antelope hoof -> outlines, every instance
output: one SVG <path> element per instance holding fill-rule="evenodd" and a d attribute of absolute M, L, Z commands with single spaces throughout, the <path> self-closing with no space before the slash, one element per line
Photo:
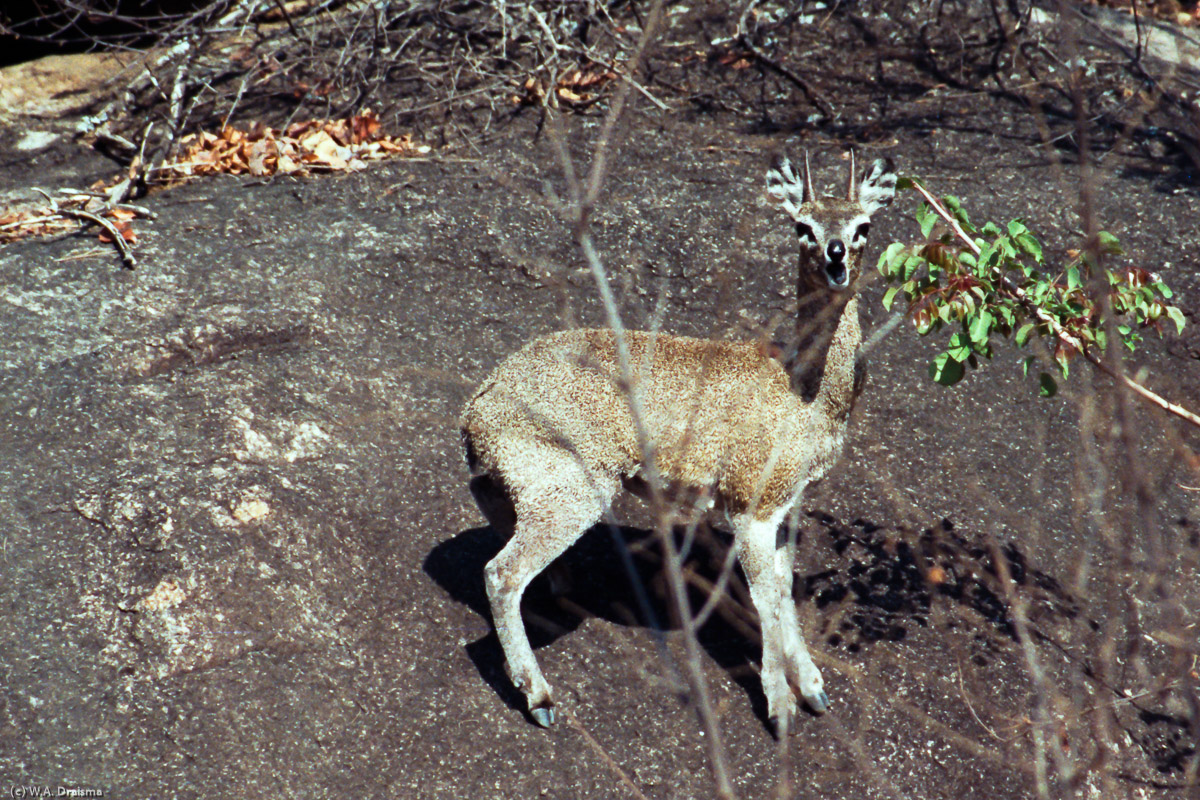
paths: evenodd
<path fill-rule="evenodd" d="M 805 696 L 804 699 L 809 708 L 816 714 L 823 714 L 830 708 L 830 702 L 825 690 L 820 690 L 811 696 Z"/>
<path fill-rule="evenodd" d="M 535 723 L 544 728 L 548 728 L 552 726 L 556 720 L 556 712 L 553 706 L 548 707 L 537 707 L 530 709 L 530 714 Z"/>

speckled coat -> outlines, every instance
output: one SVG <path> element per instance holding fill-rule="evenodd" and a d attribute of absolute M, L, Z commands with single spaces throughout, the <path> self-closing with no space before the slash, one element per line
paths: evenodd
<path fill-rule="evenodd" d="M 761 519 L 795 500 L 802 488 L 826 475 L 841 451 L 848 417 L 858 391 L 854 361 L 860 337 L 856 299 L 849 299 L 837 321 L 817 396 L 809 403 L 793 391 L 793 375 L 758 342 L 726 342 L 626 331 L 632 371 L 659 474 L 675 487 L 714 492 L 730 516 L 752 511 Z M 461 424 L 475 470 L 494 473 L 505 460 L 500 454 L 523 440 L 559 443 L 573 452 L 590 475 L 615 474 L 628 479 L 643 471 L 643 458 L 631 409 L 623 390 L 613 331 L 589 329 L 555 332 L 533 341 L 496 368 L 467 405 Z"/>

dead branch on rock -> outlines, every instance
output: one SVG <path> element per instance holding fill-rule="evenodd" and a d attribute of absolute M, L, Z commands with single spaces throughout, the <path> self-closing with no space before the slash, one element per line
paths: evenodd
<path fill-rule="evenodd" d="M 832 119 L 835 115 L 834 109 L 809 82 L 794 71 L 770 56 L 756 44 L 747 28 L 747 20 L 761 0 L 751 0 L 742 12 L 737 25 L 736 39 L 739 45 L 751 53 L 760 65 L 786 79 L 800 90 L 807 101 L 818 108 L 826 119 Z"/>
<path fill-rule="evenodd" d="M 623 9 L 620 20 L 604 5 L 553 2 L 448 4 L 432 0 L 377 0 L 349 3 L 338 0 L 213 0 L 186 14 L 135 15 L 112 9 L 99 0 L 58 0 L 45 20 L 13 23 L 9 29 L 27 39 L 60 42 L 64 37 L 91 42 L 97 49 L 120 49 L 140 56 L 129 63 L 137 72 L 121 80 L 78 126 L 85 138 L 124 166 L 135 165 L 118 199 L 128 199 L 145 190 L 146 178 L 178 153 L 182 137 L 203 128 L 220 129 L 242 117 L 284 129 L 297 119 L 349 117 L 374 104 L 393 126 L 442 143 L 487 135 L 498 122 L 537 105 L 539 95 L 553 90 L 569 109 L 585 113 L 611 91 L 607 83 L 632 79 L 620 69 L 634 43 L 625 26 L 640 13 L 636 8 Z M 634 87 L 662 109 L 666 107 L 644 85 Z"/>
<path fill-rule="evenodd" d="M 33 189 L 43 196 L 50 205 L 51 213 L 37 218 L 40 220 L 52 220 L 56 218 L 70 218 L 92 223 L 101 227 L 108 234 L 108 241 L 112 242 L 121 256 L 122 260 L 129 269 L 135 268 L 137 261 L 132 252 L 127 237 L 131 235 L 129 228 L 119 229 L 112 221 L 82 207 L 76 208 L 61 205 L 51 194 L 40 188 Z M 86 194 L 84 203 L 88 202 Z"/>

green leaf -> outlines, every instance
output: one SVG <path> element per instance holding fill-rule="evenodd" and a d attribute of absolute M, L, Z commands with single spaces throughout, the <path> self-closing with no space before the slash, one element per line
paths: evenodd
<path fill-rule="evenodd" d="M 944 386 L 950 386 L 961 380 L 965 373 L 965 369 L 961 363 L 951 357 L 949 353 L 940 353 L 930 364 L 929 371 L 931 378 L 936 382 Z"/>
<path fill-rule="evenodd" d="M 1018 329 L 1014 339 L 1017 346 L 1024 346 L 1029 337 L 1030 333 L 1035 329 L 1036 325 L 1034 322 L 1027 322 Z"/>
<path fill-rule="evenodd" d="M 985 223 L 981 230 L 981 233 L 986 236 L 995 237 L 1001 235 L 1001 229 L 993 222 L 990 221 Z"/>
<path fill-rule="evenodd" d="M 923 203 L 916 211 L 915 216 L 920 226 L 921 232 L 923 237 L 928 238 L 932 230 L 938 219 L 938 216 L 927 203 Z"/>
<path fill-rule="evenodd" d="M 1066 271 L 1066 277 L 1068 289 L 1073 290 L 1080 288 L 1082 285 L 1079 269 L 1077 265 L 1070 265 Z"/>
<path fill-rule="evenodd" d="M 1035 360 L 1034 356 L 1028 356 L 1022 360 L 1022 368 L 1023 376 L 1028 376 L 1029 368 Z"/>
<path fill-rule="evenodd" d="M 901 289 L 897 284 L 889 288 L 884 294 L 882 302 L 884 308 L 890 311 L 897 295 Z"/>
<path fill-rule="evenodd" d="M 1064 379 L 1069 375 L 1069 366 L 1070 362 L 1065 357 L 1055 359 Z"/>
<path fill-rule="evenodd" d="M 1019 235 L 1028 231 L 1026 226 L 1021 219 L 1014 219 L 1008 223 L 1007 228 L 1010 237 L 1016 239 Z"/>
<path fill-rule="evenodd" d="M 976 274 L 981 277 L 987 274 L 993 266 L 993 262 L 998 256 L 995 243 L 985 243 L 981 248 L 977 261 L 977 265 Z"/>
<path fill-rule="evenodd" d="M 1054 397 L 1057 393 L 1058 389 L 1056 381 L 1049 373 L 1041 372 L 1039 375 L 1039 396 L 1045 398 Z"/>
<path fill-rule="evenodd" d="M 1182 334 L 1185 324 L 1185 319 L 1183 314 L 1178 307 L 1170 306 L 1165 306 L 1166 313 L 1177 326 L 1177 333 Z"/>
<path fill-rule="evenodd" d="M 970 221 L 967 212 L 963 208 L 960 199 L 955 196 L 947 195 L 942 198 L 943 203 L 958 222 L 965 232 L 973 234 L 976 230 Z"/>
<path fill-rule="evenodd" d="M 1030 234 L 1024 232 L 1015 236 L 1016 243 L 1021 250 L 1031 256 L 1039 264 L 1043 264 L 1043 254 L 1041 246 L 1037 239 Z"/>
<path fill-rule="evenodd" d="M 911 279 L 918 269 L 927 263 L 926 259 L 916 255 L 909 255 L 905 260 L 903 266 L 903 271 L 901 275 L 902 279 L 906 281 Z"/>
<path fill-rule="evenodd" d="M 991 332 L 994 320 L 993 315 L 986 309 L 982 309 L 970 322 L 968 329 L 968 334 L 972 344 L 981 347 L 988 342 Z"/>
<path fill-rule="evenodd" d="M 897 179 L 895 187 L 896 191 L 901 191 L 913 188 L 915 180 L 907 176 L 902 176 Z"/>
<path fill-rule="evenodd" d="M 949 341 L 946 353 L 952 359 L 960 363 L 966 361 L 972 353 L 972 347 L 971 340 L 964 334 L 960 332 L 952 335 Z"/>
<path fill-rule="evenodd" d="M 905 251 L 906 247 L 902 242 L 892 242 L 880 256 L 877 267 L 878 271 L 886 278 L 891 278 L 895 272 L 895 262 L 899 254 Z"/>
<path fill-rule="evenodd" d="M 1119 255 L 1124 252 L 1116 236 L 1107 231 L 1102 230 L 1097 235 L 1100 252 Z"/>

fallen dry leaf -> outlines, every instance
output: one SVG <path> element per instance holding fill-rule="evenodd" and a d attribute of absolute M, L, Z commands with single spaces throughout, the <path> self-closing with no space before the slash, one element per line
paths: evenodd
<path fill-rule="evenodd" d="M 130 222 L 126 220 L 117 220 L 113 224 L 123 240 L 129 243 L 136 243 L 137 237 Z M 99 241 L 106 244 L 114 241 L 107 229 L 101 228 L 98 234 Z"/>
<path fill-rule="evenodd" d="M 274 171 L 268 163 L 268 159 L 273 159 L 277 158 L 276 144 L 273 138 L 262 138 L 252 144 L 250 148 L 248 163 L 249 170 L 253 175 L 262 176 Z"/>

